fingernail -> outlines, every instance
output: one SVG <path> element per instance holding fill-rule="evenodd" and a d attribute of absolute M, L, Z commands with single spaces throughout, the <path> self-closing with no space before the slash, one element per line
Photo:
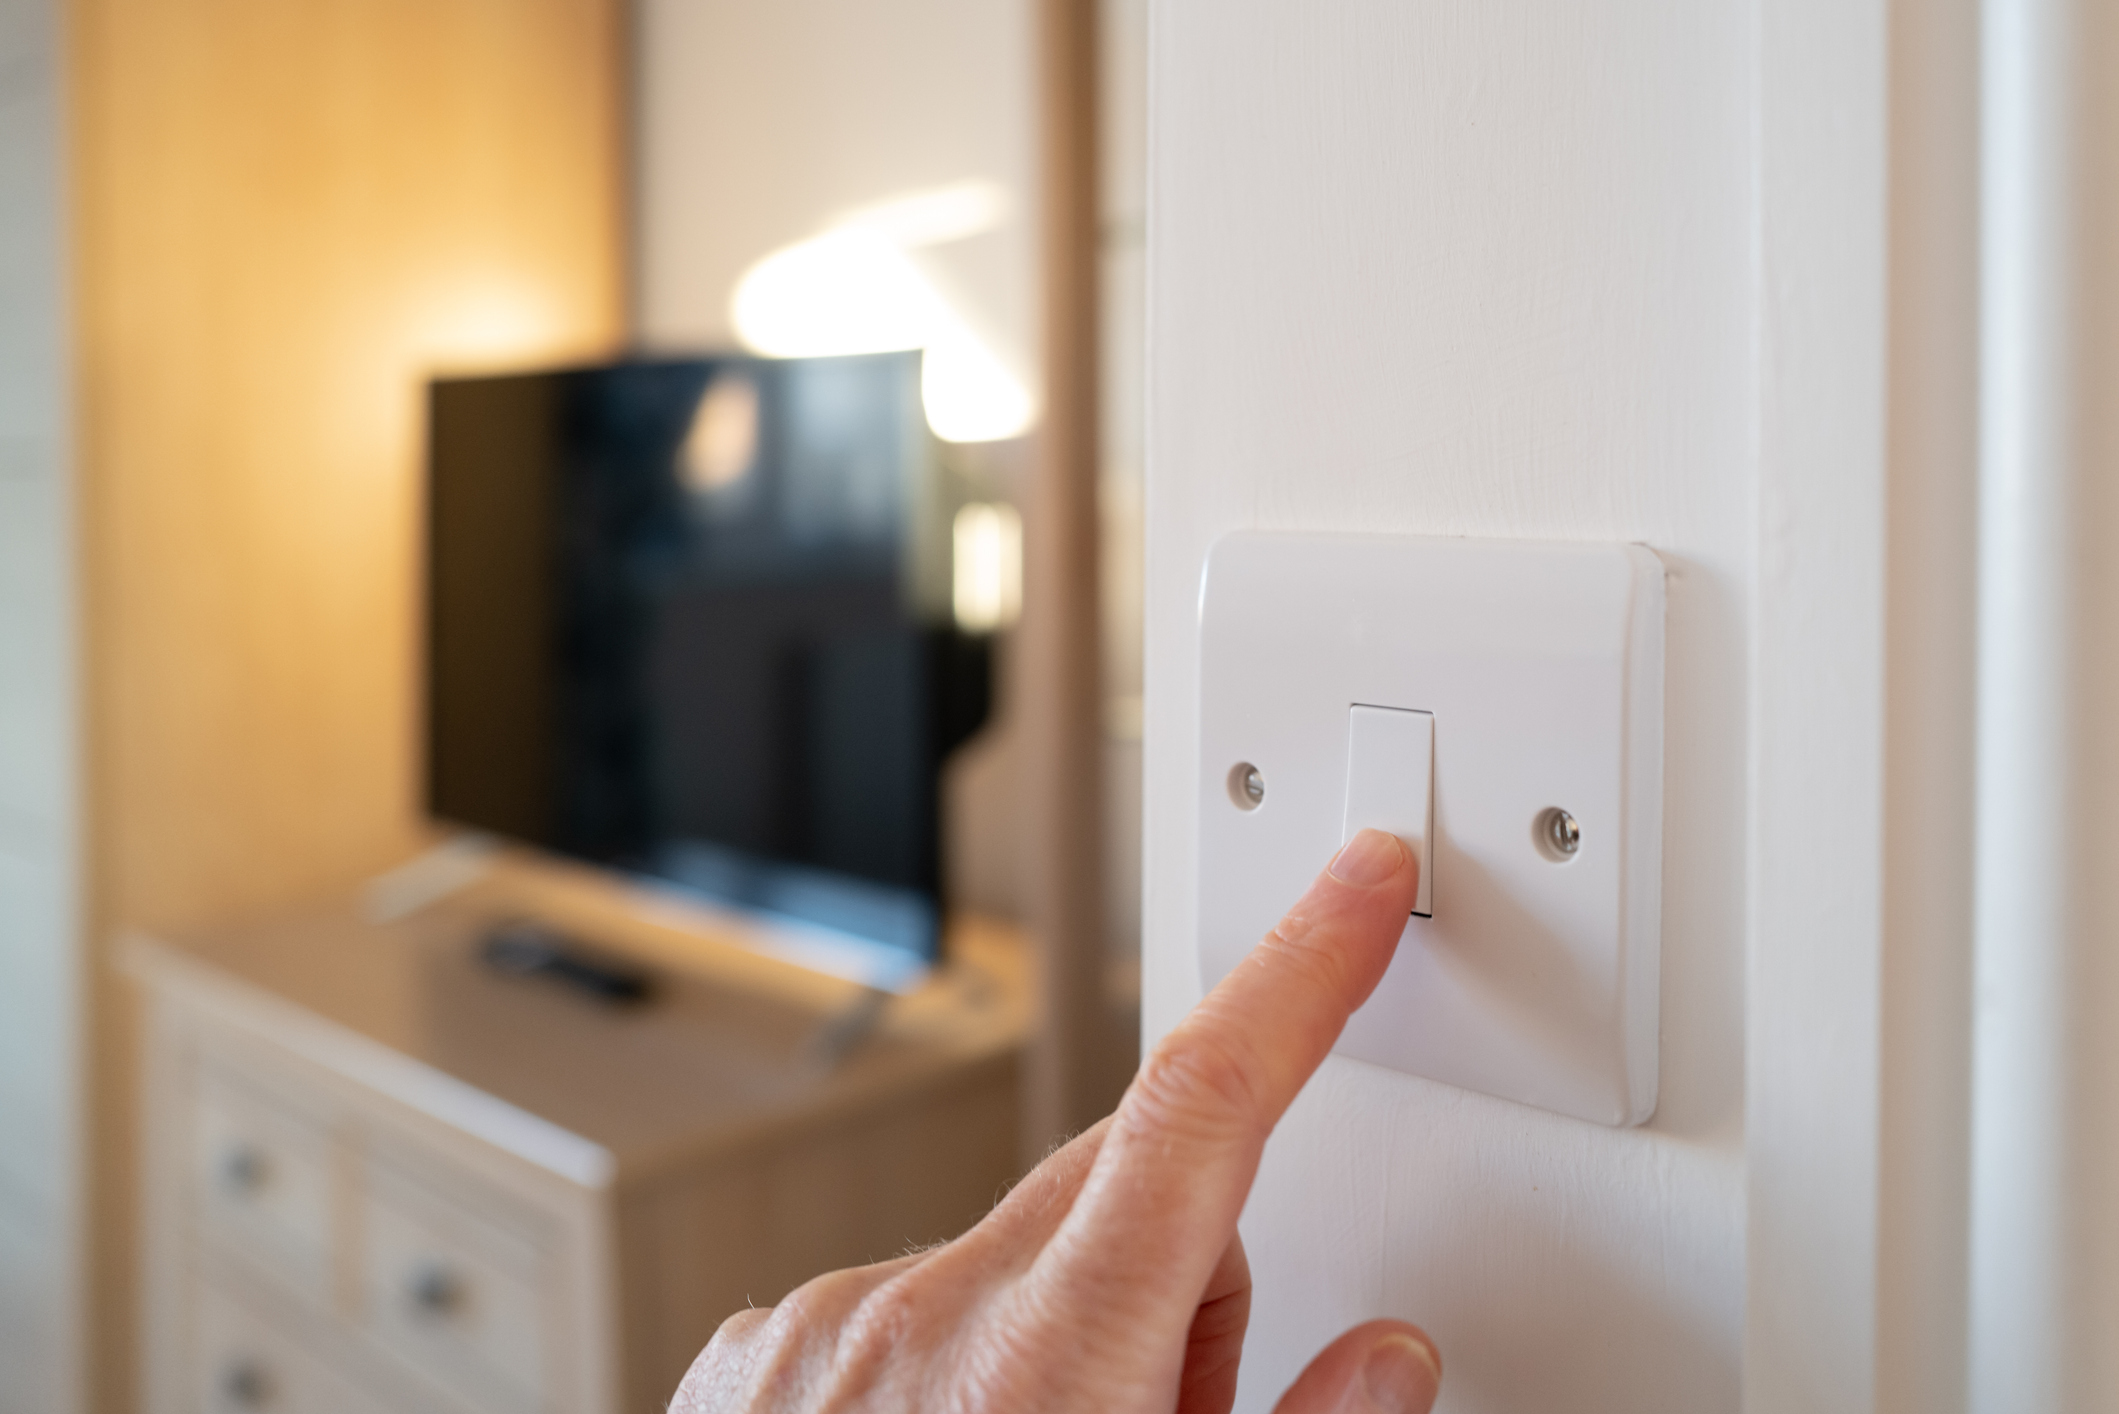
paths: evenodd
<path fill-rule="evenodd" d="M 1338 880 L 1358 886 L 1374 885 L 1392 876 L 1403 864 L 1406 851 L 1396 836 L 1378 830 L 1365 828 L 1343 847 L 1329 867 L 1329 873 Z"/>
<path fill-rule="evenodd" d="M 1440 1369 L 1432 1348 L 1408 1334 L 1394 1333 L 1375 1343 L 1364 1362 L 1360 1378 L 1370 1408 L 1381 1414 L 1428 1414 L 1439 1387 Z"/>

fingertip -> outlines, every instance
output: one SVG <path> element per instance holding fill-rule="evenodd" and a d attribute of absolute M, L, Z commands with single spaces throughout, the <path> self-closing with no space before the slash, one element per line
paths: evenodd
<path fill-rule="evenodd" d="M 1441 1374 L 1439 1354 L 1424 1334 L 1416 1329 L 1409 1331 L 1393 1331 L 1382 1336 L 1370 1348 L 1362 1363 L 1360 1377 L 1361 1392 L 1367 1402 L 1351 1407 L 1372 1409 L 1381 1414 L 1428 1414 L 1438 1394 Z"/>
<path fill-rule="evenodd" d="M 1356 833 L 1333 858 L 1327 872 L 1336 880 L 1359 887 L 1371 887 L 1388 881 L 1411 862 L 1411 853 L 1397 836 L 1377 829 L 1363 828 Z"/>
<path fill-rule="evenodd" d="M 1432 1340 L 1420 1328 L 1407 1322 L 1387 1319 L 1368 1322 L 1347 1331 L 1320 1352 L 1276 1406 L 1276 1414 L 1429 1414 L 1439 1394 L 1442 1361 Z"/>

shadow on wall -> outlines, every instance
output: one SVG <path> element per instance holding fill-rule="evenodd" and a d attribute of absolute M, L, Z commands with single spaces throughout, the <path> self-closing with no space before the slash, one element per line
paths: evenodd
<path fill-rule="evenodd" d="M 1657 1396 L 1641 1388 L 1641 1369 L 1660 1366 L 1670 1390 L 1726 1389 L 1726 1407 L 1735 1407 L 1741 1370 L 1717 1323 L 1676 1285 L 1657 1290 L 1628 1279 L 1638 1260 L 1607 1260 L 1598 1247 L 1615 1228 L 1582 1214 L 1567 1222 L 1535 1189 L 1512 1200 L 1507 1176 L 1497 1165 L 1475 1224 L 1457 1224 L 1428 1245 L 1412 1240 L 1415 1228 L 1401 1224 L 1402 1249 L 1386 1254 L 1390 1271 L 1419 1270 L 1423 1287 L 1452 1291 L 1449 1321 L 1431 1328 L 1448 1359 L 1452 1402 L 1465 1409 L 1567 1410 L 1572 1414 L 1627 1414 L 1657 1403 Z M 1526 1305 L 1516 1284 L 1493 1281 L 1493 1273 L 1538 1266 L 1551 1299 Z M 1621 1345 L 1601 1336 L 1584 1340 L 1584 1305 L 1594 1306 L 1596 1331 L 1627 1330 L 1631 1338 Z M 1643 1172 L 1636 1181 L 1653 1188 L 1655 1176 Z"/>
<path fill-rule="evenodd" d="M 1651 1130 L 1614 1131 L 1336 1057 L 1328 1061 L 1270 1141 L 1250 1205 L 1274 1213 L 1271 1225 L 1244 1225 L 1254 1271 L 1269 1273 L 1256 1292 L 1251 1328 L 1275 1334 L 1247 1352 L 1246 1389 L 1277 1394 L 1324 1344 L 1358 1321 L 1389 1315 L 1422 1323 L 1445 1353 L 1447 1408 L 1466 1411 L 1566 1410 L 1571 1414 L 1629 1414 L 1659 1402 L 1641 1387 L 1642 1370 L 1655 1369 L 1670 1391 L 1723 1391 L 1700 1408 L 1735 1408 L 1740 1374 L 1731 1332 L 1741 1315 L 1719 1305 L 1714 1275 L 1724 1258 L 1710 1243 L 1685 1241 L 1687 1213 L 1673 1212 L 1657 1259 L 1616 1246 L 1626 1228 L 1610 1216 L 1650 1193 L 1696 1209 L 1702 1177 L 1715 1169 L 1710 1149 L 1672 1144 Z M 1406 1147 L 1397 1142 L 1417 1123 L 1451 1132 L 1476 1118 L 1494 1127 L 1491 1144 Z M 1589 1134 L 1620 1137 L 1627 1150 L 1617 1170 L 1580 1163 Z M 1332 1119 L 1352 1110 L 1373 1122 L 1352 1133 Z M 1643 1270 L 1662 1273 L 1660 1287 L 1640 1280 Z M 1734 1187 L 1716 1202 L 1742 1207 Z"/>

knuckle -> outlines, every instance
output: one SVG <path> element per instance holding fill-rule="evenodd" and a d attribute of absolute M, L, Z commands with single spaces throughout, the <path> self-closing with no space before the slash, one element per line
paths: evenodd
<path fill-rule="evenodd" d="M 891 1279 L 868 1294 L 853 1311 L 838 1344 L 843 1355 L 857 1368 L 870 1368 L 903 1346 L 917 1324 L 923 1304 L 920 1283 L 908 1276 Z"/>
<path fill-rule="evenodd" d="M 1254 1059 L 1244 1041 L 1214 1028 L 1195 1025 L 1180 1027 L 1155 1048 L 1141 1066 L 1125 1104 L 1156 1128 L 1194 1134 L 1214 1134 L 1255 1125 L 1265 1113 Z"/>
<path fill-rule="evenodd" d="M 1269 944 L 1276 942 L 1292 946 L 1300 945 L 1308 940 L 1315 931 L 1317 922 L 1308 914 L 1299 910 L 1300 904 L 1296 910 L 1291 910 L 1282 916 L 1268 932 L 1263 941 Z"/>
<path fill-rule="evenodd" d="M 828 1296 L 844 1275 L 839 1272 L 831 1272 L 815 1278 L 792 1291 L 770 1310 L 766 1325 L 772 1334 L 783 1339 L 811 1329 L 818 1324 L 828 1304 Z"/>
<path fill-rule="evenodd" d="M 830 1382 L 836 1403 L 867 1407 L 867 1401 L 893 1382 L 893 1373 L 910 1362 L 917 1363 L 921 1352 L 923 1325 L 932 1319 L 930 1286 L 915 1269 L 892 1278 L 866 1294 L 847 1316 L 832 1345 Z"/>
<path fill-rule="evenodd" d="M 702 1414 L 706 1411 L 737 1407 L 736 1396 L 744 1384 L 753 1361 L 754 1336 L 769 1323 L 774 1308 L 748 1308 L 727 1318 L 687 1370 L 669 1407 L 673 1414 Z"/>
<path fill-rule="evenodd" d="M 929 1296 L 921 1262 L 887 1273 L 872 1267 L 827 1272 L 797 1288 L 772 1308 L 742 1310 L 724 1321 L 705 1350 L 694 1360 L 669 1408 L 676 1414 L 726 1410 L 784 1408 L 792 1398 L 822 1410 L 857 1403 L 886 1380 L 892 1366 L 915 1340 Z"/>
<path fill-rule="evenodd" d="M 833 1339 L 852 1311 L 856 1309 L 875 1280 L 873 1269 L 856 1267 L 826 1272 L 795 1289 L 774 1308 L 768 1326 L 773 1337 L 786 1341 L 821 1341 Z"/>
<path fill-rule="evenodd" d="M 1318 923 L 1306 915 L 1291 913 L 1280 921 L 1260 942 L 1258 951 L 1280 972 L 1286 975 L 1292 989 L 1336 997 L 1347 989 L 1347 970 L 1345 957 L 1321 938 Z"/>
<path fill-rule="evenodd" d="M 775 1308 L 771 1307 L 751 1307 L 735 1313 L 722 1322 L 707 1349 L 712 1350 L 718 1345 L 733 1346 L 746 1340 L 750 1335 L 769 1321 Z"/>

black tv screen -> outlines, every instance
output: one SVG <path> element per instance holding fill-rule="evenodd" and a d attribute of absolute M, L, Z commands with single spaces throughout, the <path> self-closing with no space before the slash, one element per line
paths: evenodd
<path fill-rule="evenodd" d="M 938 956 L 941 895 L 939 773 L 946 756 L 985 720 L 991 673 L 986 640 L 956 631 L 950 613 L 950 496 L 946 494 L 921 406 L 918 354 L 803 360 L 683 359 L 434 381 L 429 394 L 427 805 L 435 817 L 680 886 L 768 916 L 880 986 Z"/>

